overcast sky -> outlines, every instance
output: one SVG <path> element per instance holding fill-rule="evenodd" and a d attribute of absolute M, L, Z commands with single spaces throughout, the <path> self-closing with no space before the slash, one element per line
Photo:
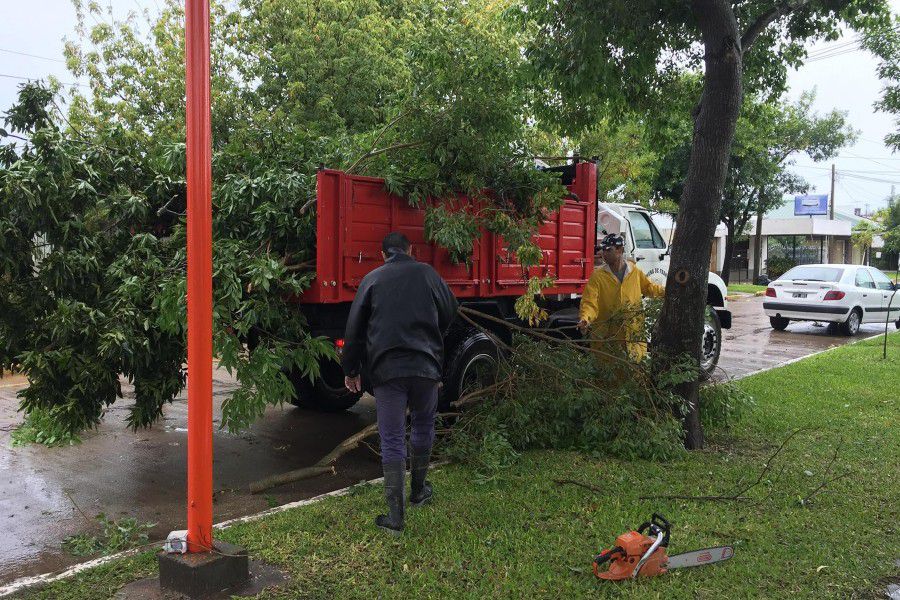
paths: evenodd
<path fill-rule="evenodd" d="M 789 76 L 790 96 L 796 98 L 803 90 L 817 89 L 816 110 L 823 113 L 835 108 L 848 111 L 851 124 L 861 132 L 857 143 L 844 151 L 834 160 L 838 173 L 835 195 L 837 207 L 848 211 L 857 208 L 873 210 L 884 205 L 894 183 L 900 197 L 900 154 L 892 154 L 881 141 L 894 127 L 891 116 L 875 112 L 872 105 L 880 95 L 881 85 L 875 74 L 875 61 L 869 54 L 855 48 L 852 37 L 811 47 L 811 54 L 819 57 Z M 75 13 L 70 0 L 1 0 L 5 5 L 3 11 L 4 34 L 0 41 L 0 112 L 13 103 L 20 78 L 40 78 L 52 74 L 65 83 L 76 83 L 66 70 L 62 60 L 64 37 L 74 38 Z M 798 157 L 796 171 L 807 179 L 818 193 L 828 193 L 830 189 L 830 162 L 817 164 L 804 157 Z M 105 0 L 119 16 L 143 7 L 158 13 L 157 0 Z M 900 12 L 900 0 L 890 0 L 895 12 Z M 15 52 L 35 55 L 25 56 Z"/>

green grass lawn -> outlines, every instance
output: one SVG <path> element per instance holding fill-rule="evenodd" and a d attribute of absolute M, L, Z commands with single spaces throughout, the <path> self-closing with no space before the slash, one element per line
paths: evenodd
<path fill-rule="evenodd" d="M 729 284 L 727 289 L 729 294 L 736 292 L 748 293 L 753 294 L 759 292 L 764 292 L 767 286 L 756 285 L 750 284 Z"/>
<path fill-rule="evenodd" d="M 373 528 L 372 518 L 383 507 L 380 486 L 364 486 L 352 494 L 228 529 L 221 538 L 246 546 L 254 557 L 279 565 L 293 576 L 289 586 L 264 593 L 260 598 L 692 598 L 874 598 L 885 577 L 900 575 L 900 542 L 900 335 L 891 335 L 888 361 L 882 361 L 880 339 L 861 342 L 740 381 L 757 402 L 730 432 L 710 434 L 708 450 L 687 454 L 669 463 L 627 462 L 572 452 L 529 452 L 497 480 L 477 485 L 469 468 L 452 465 L 432 474 L 437 502 L 410 514 L 403 537 L 392 538 Z M 674 525 L 670 553 L 722 544 L 734 544 L 736 556 L 724 564 L 680 571 L 654 579 L 620 583 L 598 582 L 589 570 L 592 556 L 624 531 L 647 519 L 654 510 L 663 513 Z M 153 573 L 156 561 L 150 553 L 107 566 L 26 595 L 46 599 L 107 598 L 124 581 Z M 774 450 L 795 428 L 805 428 L 789 442 L 760 486 L 748 492 L 751 502 L 709 502 L 638 499 L 643 495 L 718 495 L 755 479 Z M 828 486 L 804 507 L 799 501 L 819 485 L 836 450 L 832 474 L 850 474 Z M 554 478 L 579 480 L 600 488 L 602 493 L 552 482 Z"/>

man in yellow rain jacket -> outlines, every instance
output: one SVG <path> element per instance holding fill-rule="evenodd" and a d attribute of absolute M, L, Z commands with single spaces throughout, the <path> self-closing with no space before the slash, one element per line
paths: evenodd
<path fill-rule="evenodd" d="M 579 315 L 579 328 L 592 340 L 592 348 L 597 351 L 597 357 L 599 361 L 609 360 L 611 356 L 627 357 L 636 362 L 641 360 L 646 354 L 647 344 L 643 338 L 641 304 L 642 297 L 662 297 L 665 291 L 663 287 L 652 282 L 636 264 L 624 258 L 624 238 L 617 234 L 608 234 L 600 241 L 600 250 L 604 263 L 592 273 L 581 299 Z"/>

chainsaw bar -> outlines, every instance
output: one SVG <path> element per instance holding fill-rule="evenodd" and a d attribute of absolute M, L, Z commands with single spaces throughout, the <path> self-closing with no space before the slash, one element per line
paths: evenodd
<path fill-rule="evenodd" d="M 732 558 L 734 551 L 733 547 L 729 546 L 716 547 L 701 549 L 672 556 L 669 556 L 665 568 L 669 570 L 683 568 L 695 567 L 723 561 Z"/>

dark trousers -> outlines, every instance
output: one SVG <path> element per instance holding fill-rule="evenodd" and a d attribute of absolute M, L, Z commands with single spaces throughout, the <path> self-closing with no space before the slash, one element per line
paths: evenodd
<path fill-rule="evenodd" d="M 408 377 L 390 380 L 381 385 L 374 387 L 378 427 L 381 443 L 382 463 L 406 460 L 406 448 L 405 435 L 407 406 L 411 414 L 411 430 L 410 441 L 413 448 L 420 449 L 431 448 L 434 438 L 435 417 L 438 392 L 438 381 L 419 377 Z"/>

